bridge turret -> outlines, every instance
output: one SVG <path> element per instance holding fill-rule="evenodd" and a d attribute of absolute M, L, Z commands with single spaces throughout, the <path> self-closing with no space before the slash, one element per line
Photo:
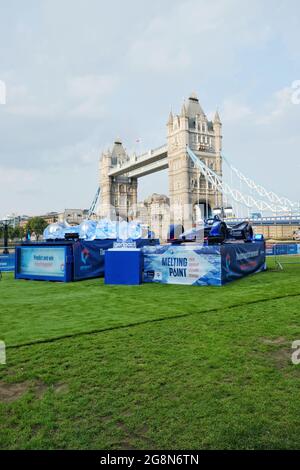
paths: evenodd
<path fill-rule="evenodd" d="M 172 131 L 173 127 L 173 125 L 174 119 L 173 114 L 171 110 L 170 112 L 167 124 L 168 129 L 168 133 L 170 133 Z"/>
<path fill-rule="evenodd" d="M 120 138 L 116 138 L 113 146 L 112 153 L 112 166 L 121 165 L 124 163 L 129 160 L 129 158 L 123 146 L 122 142 Z"/>
<path fill-rule="evenodd" d="M 199 102 L 199 100 L 196 94 L 197 93 L 192 92 L 185 104 L 187 115 L 190 118 L 194 118 L 197 116 L 195 115 L 200 115 L 205 116 L 205 114 Z"/>
<path fill-rule="evenodd" d="M 172 111 L 170 111 L 168 121 L 167 125 L 168 124 L 173 124 L 173 119 L 174 119 Z"/>
<path fill-rule="evenodd" d="M 214 121 L 213 119 L 214 124 L 221 124 L 221 122 L 218 110 L 216 110 L 214 117 Z"/>
<path fill-rule="evenodd" d="M 222 149 L 222 125 L 218 111 L 218 109 L 215 113 L 213 122 L 213 126 L 215 137 L 215 151 L 217 155 L 217 157 L 220 157 Z"/>
<path fill-rule="evenodd" d="M 111 172 L 126 165 L 130 159 L 124 147 L 120 138 L 114 140 L 112 151 L 103 152 L 100 164 L 101 171 L 100 176 L 100 186 L 101 190 L 100 203 L 100 214 L 98 215 L 112 217 L 119 216 L 125 219 L 136 216 L 135 215 L 137 200 L 137 179 L 133 177 L 129 177 L 126 173 L 118 176 L 112 176 Z"/>
<path fill-rule="evenodd" d="M 187 112 L 186 107 L 184 102 L 181 109 L 181 111 L 180 116 L 183 117 L 187 117 Z"/>
<path fill-rule="evenodd" d="M 182 107 L 179 119 L 180 119 L 180 129 L 187 132 L 189 128 L 189 121 L 187 111 L 185 104 L 183 104 Z M 185 146 L 188 142 L 188 135 L 186 132 L 185 137 L 185 139 L 183 135 L 182 138 L 182 142 Z"/>
<path fill-rule="evenodd" d="M 111 190 L 111 181 L 109 177 L 109 172 L 111 168 L 112 164 L 112 155 L 110 149 L 102 153 L 99 160 L 100 179 L 99 185 L 101 189 L 101 203 L 99 207 L 99 216 L 110 216 L 110 208 L 111 200 L 110 196 Z"/>
<path fill-rule="evenodd" d="M 204 161 L 212 169 L 221 175 L 222 171 L 221 143 L 222 139 L 221 132 L 222 124 L 218 114 L 215 116 L 214 121 L 209 121 L 200 104 L 196 94 L 192 93 L 182 106 L 180 114 L 173 117 L 173 125 L 168 125 L 168 154 L 169 176 L 169 192 L 171 203 L 173 207 L 179 204 L 184 209 L 184 213 L 178 216 L 187 228 L 192 222 L 194 208 L 200 205 L 205 206 L 205 214 L 209 213 L 212 208 L 222 204 L 222 197 L 217 191 L 207 185 L 207 183 L 193 163 L 187 155 L 186 148 L 187 144 L 199 158 Z M 175 218 L 178 222 L 176 215 Z"/>

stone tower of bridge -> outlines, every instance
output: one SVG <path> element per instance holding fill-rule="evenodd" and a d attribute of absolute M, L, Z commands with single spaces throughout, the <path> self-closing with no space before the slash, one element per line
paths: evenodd
<path fill-rule="evenodd" d="M 102 158 L 100 160 L 100 186 L 101 190 L 99 215 L 113 218 L 114 216 L 121 217 L 125 220 L 132 215 L 131 212 L 134 211 L 137 204 L 137 179 L 124 175 L 113 177 L 109 176 L 110 170 L 115 167 L 120 167 L 127 163 L 130 160 L 119 138 L 115 140 L 112 150 L 108 150 L 102 154 Z"/>
<path fill-rule="evenodd" d="M 213 208 L 222 206 L 222 195 L 211 187 L 187 154 L 186 149 L 187 144 L 199 158 L 218 174 L 222 176 L 222 126 L 218 112 L 216 112 L 213 121 L 209 121 L 200 105 L 197 96 L 193 93 L 183 105 L 179 115 L 174 115 L 170 113 L 167 125 L 168 171 L 170 205 L 176 209 L 173 215 L 175 222 L 181 220 L 186 228 L 199 217 L 200 207 L 203 216 L 208 215 Z"/>

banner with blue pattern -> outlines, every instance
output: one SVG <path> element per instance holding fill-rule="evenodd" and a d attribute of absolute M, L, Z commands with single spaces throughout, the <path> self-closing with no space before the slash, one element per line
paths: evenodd
<path fill-rule="evenodd" d="M 0 255 L 0 271 L 14 271 L 15 267 L 15 254 L 13 253 L 9 253 L 11 254 L 6 254 Z"/>
<path fill-rule="evenodd" d="M 168 245 L 156 247 L 143 247 L 144 261 L 144 282 L 153 282 L 171 284 L 196 285 L 198 286 L 207 285 L 212 285 L 219 286 L 235 279 L 241 278 L 248 274 L 261 271 L 265 269 L 265 246 L 263 241 L 259 242 L 230 244 L 205 246 L 192 244 L 180 245 Z"/>

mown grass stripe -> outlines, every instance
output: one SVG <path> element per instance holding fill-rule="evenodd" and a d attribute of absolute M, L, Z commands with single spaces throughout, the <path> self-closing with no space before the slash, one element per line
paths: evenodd
<path fill-rule="evenodd" d="M 52 343 L 58 341 L 71 338 L 103 333 L 111 331 L 124 329 L 149 324 L 183 318 L 195 315 L 221 311 L 221 308 L 211 308 L 204 310 L 191 312 L 145 320 L 138 322 L 134 322 L 122 325 L 113 326 L 85 331 L 67 334 L 45 339 L 41 339 L 23 343 L 7 345 L 6 349 L 16 349 L 26 347 L 35 346 L 35 345 Z M 289 298 L 299 297 L 300 293 L 295 293 L 293 294 L 288 294 L 275 296 L 270 298 L 258 299 L 253 301 L 249 301 L 224 307 L 226 310 L 263 303 L 271 302 L 275 300 L 279 300 Z"/>

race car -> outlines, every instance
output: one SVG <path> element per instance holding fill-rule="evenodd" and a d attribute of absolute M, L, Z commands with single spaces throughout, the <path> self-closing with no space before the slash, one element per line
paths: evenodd
<path fill-rule="evenodd" d="M 253 240 L 253 230 L 251 225 L 247 220 L 234 225 L 227 225 L 217 214 L 214 217 L 208 218 L 194 228 L 188 231 L 184 231 L 182 225 L 175 225 L 177 224 L 170 225 L 169 231 L 168 242 L 175 244 L 179 244 L 185 242 L 201 242 L 203 241 L 210 245 L 213 244 L 220 244 L 230 240 L 241 240 L 248 242 Z"/>

